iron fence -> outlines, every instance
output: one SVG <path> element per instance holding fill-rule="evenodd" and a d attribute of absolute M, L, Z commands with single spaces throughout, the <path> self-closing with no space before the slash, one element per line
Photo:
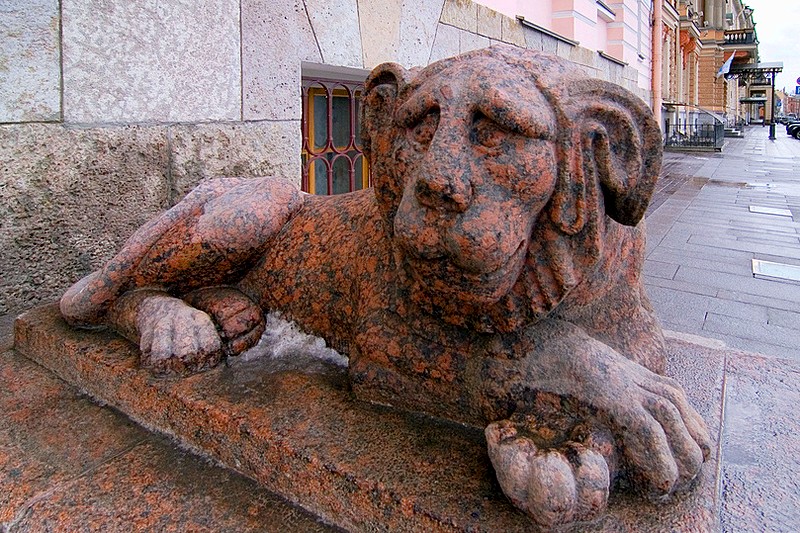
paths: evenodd
<path fill-rule="evenodd" d="M 690 124 L 681 122 L 667 125 L 665 133 L 665 146 L 675 148 L 700 149 L 721 150 L 724 142 L 724 124 L 720 122 L 716 122 L 713 124 Z"/>

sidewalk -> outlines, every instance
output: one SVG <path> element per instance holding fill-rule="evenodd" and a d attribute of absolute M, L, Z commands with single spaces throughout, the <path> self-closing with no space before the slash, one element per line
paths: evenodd
<path fill-rule="evenodd" d="M 752 259 L 800 267 L 800 141 L 786 136 L 783 127 L 778 126 L 775 141 L 769 141 L 767 130 L 758 126 L 746 129 L 744 138 L 728 138 L 722 154 L 689 154 L 665 153 L 663 176 L 646 218 L 648 241 L 645 275 L 647 290 L 665 328 L 722 340 L 729 347 L 800 361 L 800 281 L 753 278 Z M 762 208 L 778 209 L 777 214 L 750 212 Z"/>
<path fill-rule="evenodd" d="M 768 142 L 766 129 L 751 128 L 742 139 L 729 139 L 723 154 L 665 154 L 663 175 L 647 216 L 648 244 L 645 271 L 648 292 L 669 336 L 715 346 L 728 345 L 724 356 L 699 362 L 694 373 L 694 386 L 715 389 L 723 399 L 724 415 L 719 435 L 721 459 L 718 505 L 722 531 L 795 531 L 800 519 L 800 419 L 794 415 L 800 398 L 800 283 L 752 278 L 752 258 L 800 266 L 800 142 L 785 136 L 779 127 L 777 141 Z M 210 464 L 135 425 L 117 411 L 97 404 L 11 349 L 11 317 L 0 317 L 0 532 L 97 530 L 110 531 L 324 531 L 329 527 L 257 486 L 254 482 Z M 749 206 L 786 209 L 795 216 L 753 213 Z M 698 369 L 720 368 L 717 377 Z"/>
<path fill-rule="evenodd" d="M 313 516 L 266 491 L 253 481 L 179 448 L 167 438 L 147 431 L 113 409 L 98 404 L 45 369 L 11 349 L 13 317 L 0 317 L 0 533 L 101 531 L 105 533 L 158 532 L 253 532 L 320 532 L 337 531 Z"/>
<path fill-rule="evenodd" d="M 800 403 L 800 280 L 754 278 L 752 268 L 753 259 L 794 266 L 800 265 L 800 141 L 786 136 L 783 127 L 778 126 L 775 141 L 768 140 L 768 130 L 758 127 L 746 128 L 744 138 L 728 138 L 722 154 L 691 154 L 665 153 L 662 177 L 646 218 L 648 239 L 645 278 L 647 291 L 668 335 L 682 337 L 686 333 L 701 336 L 693 340 L 703 343 L 720 341 L 729 347 L 761 354 L 729 352 L 724 362 L 723 427 L 721 434 L 720 525 L 722 532 L 758 531 L 795 532 L 800 521 L 800 423 L 795 411 Z"/>

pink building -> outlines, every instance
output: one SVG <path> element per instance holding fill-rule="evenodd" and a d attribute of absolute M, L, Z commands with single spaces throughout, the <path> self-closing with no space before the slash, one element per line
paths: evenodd
<path fill-rule="evenodd" d="M 528 24 L 589 49 L 597 51 L 606 56 L 635 68 L 639 72 L 638 86 L 646 90 L 651 90 L 651 40 L 652 2 L 648 0 L 478 0 L 478 2 L 511 17 L 522 18 Z"/>

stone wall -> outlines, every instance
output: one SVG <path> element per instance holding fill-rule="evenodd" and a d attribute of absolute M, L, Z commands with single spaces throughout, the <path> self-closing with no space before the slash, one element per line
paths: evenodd
<path fill-rule="evenodd" d="M 67 286 L 108 259 L 138 225 L 175 203 L 204 177 L 276 175 L 300 178 L 301 66 L 303 62 L 367 69 L 389 59 L 411 67 L 500 42 L 552 52 L 580 63 L 590 74 L 621 84 L 648 98 L 636 85 L 636 70 L 604 59 L 594 52 L 523 27 L 519 21 L 467 0 L 178 0 L 171 2 L 141 0 L 0 0 L 0 283 L 0 314 L 16 313 L 35 304 L 57 298 Z"/>

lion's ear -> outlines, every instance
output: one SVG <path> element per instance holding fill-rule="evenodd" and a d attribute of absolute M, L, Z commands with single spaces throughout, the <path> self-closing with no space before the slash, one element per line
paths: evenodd
<path fill-rule="evenodd" d="M 650 110 L 641 99 L 621 87 L 599 80 L 580 80 L 570 89 L 569 118 L 573 129 L 565 151 L 567 160 L 560 163 L 559 179 L 554 196 L 554 222 L 567 233 L 573 234 L 580 230 L 585 222 L 586 210 L 595 208 L 587 203 L 587 195 L 593 196 L 587 188 L 599 187 L 602 192 L 603 206 L 607 215 L 621 224 L 634 226 L 643 218 L 660 172 L 662 153 L 661 132 Z"/>
<path fill-rule="evenodd" d="M 371 181 L 381 213 L 388 223 L 388 232 L 392 231 L 392 223 L 403 192 L 403 183 L 395 177 L 397 170 L 393 157 L 395 144 L 400 135 L 400 130 L 394 120 L 394 112 L 399 100 L 408 86 L 409 81 L 415 74 L 414 70 L 408 71 L 398 64 L 392 63 L 385 63 L 376 67 L 367 78 L 361 108 L 361 129 L 362 149 L 365 157 L 369 160 Z"/>
<path fill-rule="evenodd" d="M 372 144 L 381 133 L 387 133 L 392 125 L 393 114 L 398 96 L 407 83 L 408 72 L 401 65 L 389 62 L 381 64 L 374 68 L 366 80 L 361 109 L 361 135 L 363 152 L 369 159 L 372 152 Z"/>

